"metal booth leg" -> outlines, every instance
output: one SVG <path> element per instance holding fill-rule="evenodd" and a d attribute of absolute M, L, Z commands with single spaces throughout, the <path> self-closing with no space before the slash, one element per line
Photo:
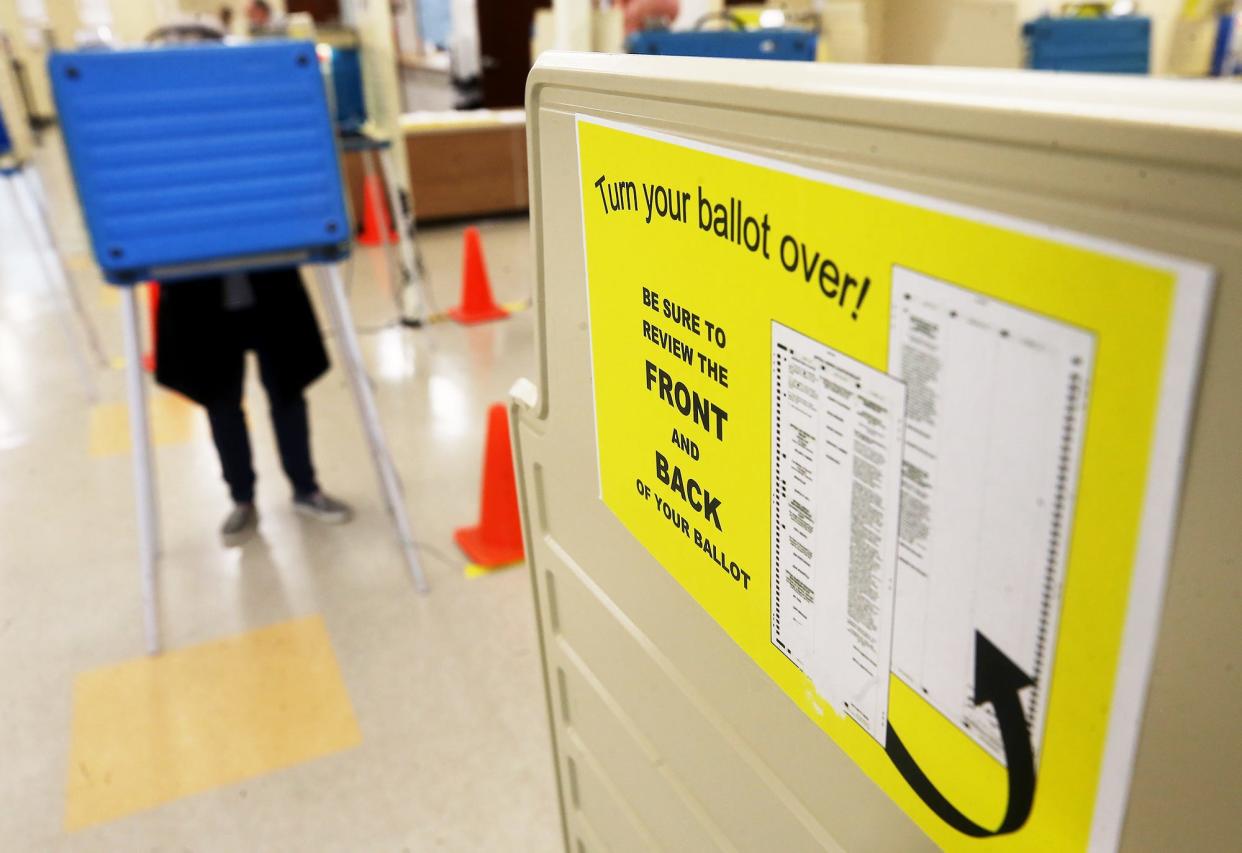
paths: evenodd
<path fill-rule="evenodd" d="M 401 484 L 387 445 L 372 392 L 367 377 L 350 310 L 339 271 L 335 265 L 316 265 L 315 271 L 318 282 L 343 359 L 353 395 L 361 417 L 386 504 L 396 530 L 410 576 L 417 591 L 426 595 L 429 586 L 417 554 Z"/>
<path fill-rule="evenodd" d="M 52 280 L 55 275 L 45 256 L 45 239 L 50 241 L 50 235 L 40 235 L 40 223 L 32 222 L 29 218 L 16 183 L 21 176 L 20 172 L 3 179 L 9 186 L 14 206 L 31 240 L 40 264 L 46 278 L 45 285 L 54 302 L 61 303 Z M 98 392 L 94 374 L 83 345 L 69 323 L 63 305 L 58 304 L 55 312 L 57 324 L 66 340 L 79 375 L 85 393 L 90 403 L 98 401 Z"/>
<path fill-rule="evenodd" d="M 138 523 L 142 600 L 146 648 L 149 654 L 157 654 L 161 649 L 157 570 L 159 531 L 156 505 L 155 472 L 150 436 L 145 383 L 142 364 L 140 317 L 136 287 L 130 286 L 122 289 L 122 309 L 126 384 Z"/>
<path fill-rule="evenodd" d="M 423 294 L 425 283 L 424 269 L 415 234 L 415 223 L 412 197 L 408 209 L 402 204 L 396 180 L 396 172 L 392 160 L 391 149 L 386 147 L 377 153 L 383 181 L 398 237 L 398 249 L 402 276 L 400 296 L 401 319 L 406 324 L 419 325 L 423 322 L 425 301 Z"/>
<path fill-rule="evenodd" d="M 406 286 L 397 252 L 388 241 L 388 233 L 384 228 L 382 210 L 378 226 L 381 233 L 380 246 L 383 256 L 389 282 L 393 288 L 393 297 L 399 318 L 403 317 L 403 296 Z M 373 159 L 374 151 L 363 150 L 361 155 L 364 171 L 364 185 L 373 186 L 377 176 Z M 396 230 L 398 213 L 394 209 L 392 225 Z"/>
<path fill-rule="evenodd" d="M 111 364 L 101 343 L 96 325 L 86 309 L 74 280 L 70 274 L 55 238 L 55 234 L 48 209 L 47 194 L 37 174 L 32 171 L 27 174 L 26 194 L 31 197 L 43 227 L 46 243 L 56 261 L 63 288 L 77 316 L 88 344 L 100 366 L 106 368 Z"/>

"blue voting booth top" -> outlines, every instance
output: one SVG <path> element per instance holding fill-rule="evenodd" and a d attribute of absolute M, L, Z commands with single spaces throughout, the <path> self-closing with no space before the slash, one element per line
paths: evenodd
<path fill-rule="evenodd" d="M 340 260 L 349 254 L 350 223 L 344 198 L 336 136 L 313 43 L 297 41 L 266 41 L 242 45 L 201 44 L 130 50 L 55 52 L 48 63 L 64 140 L 96 261 L 108 282 L 124 286 L 152 278 L 165 282 L 202 274 Z"/>

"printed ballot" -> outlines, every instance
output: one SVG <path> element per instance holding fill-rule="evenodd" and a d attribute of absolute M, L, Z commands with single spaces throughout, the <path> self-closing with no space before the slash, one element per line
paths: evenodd
<path fill-rule="evenodd" d="M 903 466 L 893 671 L 999 760 L 1005 760 L 996 719 L 972 702 L 976 629 L 987 635 L 1033 682 L 1023 698 L 1034 751 L 1038 753 L 1056 638 L 1067 546 L 1070 540 L 1094 348 L 1093 337 L 1084 331 L 898 267 L 894 272 L 889 365 L 910 394 Z"/>
<path fill-rule="evenodd" d="M 943 849 L 1083 849 L 1098 827 L 1120 825 L 1129 779 L 1100 771 L 1105 746 L 1133 751 L 1138 732 L 1113 716 L 1111 697 L 1147 677 L 1155 618 L 1126 628 L 1132 583 L 1161 583 L 1176 507 L 1176 472 L 1153 463 L 1181 452 L 1212 275 L 1195 263 L 861 180 L 607 121 L 577 118 L 600 498 L 626 529 L 803 712 Z M 1144 655 L 1141 668 L 1119 668 L 1122 653 Z"/>
<path fill-rule="evenodd" d="M 816 689 L 839 713 L 851 716 L 882 744 L 885 738 L 905 397 L 903 383 L 774 322 L 773 326 L 772 553 L 772 641 L 813 680 Z"/>

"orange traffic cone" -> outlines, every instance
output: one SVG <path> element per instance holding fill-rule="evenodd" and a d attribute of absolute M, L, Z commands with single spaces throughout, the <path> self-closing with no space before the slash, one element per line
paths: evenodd
<path fill-rule="evenodd" d="M 154 373 L 156 369 L 157 357 L 158 323 L 158 311 L 160 299 L 160 286 L 158 282 L 152 281 L 146 283 L 150 337 L 150 350 L 142 357 L 145 370 L 150 373 Z"/>
<path fill-rule="evenodd" d="M 454 537 L 459 546 L 474 563 L 486 567 L 497 567 L 521 561 L 524 554 L 514 468 L 511 449 L 507 414 L 503 405 L 495 404 L 489 409 L 481 495 L 480 519 L 477 526 L 456 529 Z"/>
<path fill-rule="evenodd" d="M 478 230 L 472 226 L 465 229 L 463 251 L 463 276 L 461 304 L 449 310 L 450 316 L 458 322 L 468 324 L 506 317 L 508 313 L 495 303 L 492 294 Z"/>
<path fill-rule="evenodd" d="M 397 238 L 388 209 L 383 187 L 377 175 L 369 175 L 364 179 L 363 194 L 363 215 L 362 230 L 357 239 L 358 244 L 366 246 L 378 246 L 384 244 L 386 234 L 388 243 L 395 243 Z"/>

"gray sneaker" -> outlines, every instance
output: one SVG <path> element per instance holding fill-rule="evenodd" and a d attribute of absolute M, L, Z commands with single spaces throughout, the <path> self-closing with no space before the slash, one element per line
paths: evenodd
<path fill-rule="evenodd" d="M 257 526 L 258 514 L 253 502 L 244 504 L 236 504 L 225 519 L 221 529 L 221 534 L 226 546 L 237 546 L 243 544 L 253 533 Z"/>
<path fill-rule="evenodd" d="M 348 522 L 353 516 L 352 508 L 347 504 L 318 491 L 310 494 L 296 495 L 293 500 L 295 511 L 300 514 L 328 524 L 340 524 Z"/>

